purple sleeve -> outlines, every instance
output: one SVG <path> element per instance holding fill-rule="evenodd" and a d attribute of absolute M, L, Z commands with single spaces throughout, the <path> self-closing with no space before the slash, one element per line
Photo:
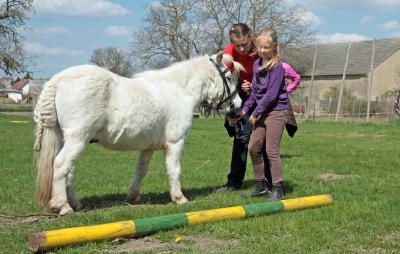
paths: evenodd
<path fill-rule="evenodd" d="M 271 70 L 269 82 L 267 85 L 267 91 L 263 97 L 262 97 L 254 111 L 252 115 L 256 118 L 262 113 L 268 111 L 270 111 L 274 104 L 275 103 L 277 102 L 281 88 L 282 84 L 284 84 L 284 69 L 282 65 L 280 64 Z"/>

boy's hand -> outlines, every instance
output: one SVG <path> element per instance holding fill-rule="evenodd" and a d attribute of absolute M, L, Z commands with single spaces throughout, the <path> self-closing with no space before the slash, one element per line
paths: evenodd
<path fill-rule="evenodd" d="M 244 80 L 241 86 L 242 90 L 246 93 L 250 93 L 251 89 L 251 82 L 250 82 L 246 80 Z"/>
<path fill-rule="evenodd" d="M 234 126 L 237 122 L 238 124 L 238 120 L 239 121 L 241 117 L 240 116 L 236 118 L 232 118 L 228 116 L 227 117 L 227 121 L 228 119 L 229 126 Z"/>

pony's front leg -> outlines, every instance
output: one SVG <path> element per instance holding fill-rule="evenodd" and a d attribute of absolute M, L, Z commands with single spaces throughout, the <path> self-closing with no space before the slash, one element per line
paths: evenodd
<path fill-rule="evenodd" d="M 137 159 L 135 175 L 128 193 L 127 200 L 127 202 L 134 204 L 140 200 L 140 189 L 141 183 L 143 179 L 147 173 L 149 164 L 152 156 L 154 152 L 154 150 L 147 150 L 145 151 L 140 151 Z"/>
<path fill-rule="evenodd" d="M 165 151 L 167 172 L 169 180 L 170 188 L 170 193 L 172 201 L 178 204 L 182 204 L 188 202 L 186 198 L 182 193 L 180 180 L 181 168 L 180 162 L 184 143 L 183 139 L 176 143 L 167 143 Z"/>
<path fill-rule="evenodd" d="M 85 143 L 79 140 L 74 139 L 72 140 L 65 136 L 65 142 L 63 147 L 60 152 L 56 157 L 54 163 L 54 168 L 52 190 L 52 197 L 49 203 L 49 207 L 54 210 L 58 212 L 61 216 L 69 213 L 73 213 L 74 211 L 71 207 L 68 202 L 67 191 L 67 181 L 72 182 L 72 177 L 73 163 L 79 156 L 83 151 L 85 147 Z M 66 180 L 68 176 L 70 179 Z"/>

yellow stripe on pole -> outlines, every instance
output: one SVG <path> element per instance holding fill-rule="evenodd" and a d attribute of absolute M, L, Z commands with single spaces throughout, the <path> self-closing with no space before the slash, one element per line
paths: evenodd
<path fill-rule="evenodd" d="M 316 195 L 318 196 L 314 196 L 299 198 L 285 200 L 281 200 L 284 206 L 284 210 L 287 211 L 297 210 L 301 209 L 317 207 L 324 205 L 327 205 L 332 204 L 333 200 L 331 195 Z"/>
<path fill-rule="evenodd" d="M 44 233 L 38 233 L 30 239 L 29 245 L 33 251 L 42 250 L 46 250 L 68 245 L 73 245 L 86 242 L 93 241 L 98 241 L 110 239 L 114 239 L 120 237 L 135 237 L 135 226 L 133 221 L 122 221 L 120 222 L 90 226 L 70 228 L 63 229 L 43 232 Z"/>
<path fill-rule="evenodd" d="M 246 213 L 243 207 L 241 206 L 234 206 L 236 207 L 232 207 L 217 209 L 192 212 L 185 213 L 187 214 L 188 220 L 189 225 L 192 225 L 200 223 L 209 222 L 221 221 L 229 219 L 237 219 L 244 218 L 246 217 Z"/>

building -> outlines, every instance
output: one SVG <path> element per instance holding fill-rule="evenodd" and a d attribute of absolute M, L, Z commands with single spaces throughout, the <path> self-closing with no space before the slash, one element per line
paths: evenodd
<path fill-rule="evenodd" d="M 44 83 L 48 81 L 48 79 L 46 78 L 43 78 L 39 79 L 25 79 L 17 81 L 14 85 L 8 88 L 0 89 L 2 94 L 11 99 L 16 103 L 21 103 L 23 99 L 23 97 L 29 97 L 28 103 L 33 103 L 35 106 L 38 97 L 43 87 Z"/>
<path fill-rule="evenodd" d="M 343 43 L 339 44 L 326 44 L 318 46 L 315 64 L 312 100 L 312 105 L 315 104 L 312 108 L 319 109 L 325 105 L 324 95 L 329 91 L 331 87 L 340 86 L 343 75 L 347 53 L 348 43 Z M 371 100 L 375 101 L 379 100 L 389 92 L 400 88 L 400 38 L 375 40 L 375 49 L 372 75 Z M 350 89 L 352 97 L 362 100 L 367 100 L 368 90 L 368 83 L 370 72 L 373 47 L 373 40 L 351 43 L 344 87 Z M 304 104 L 307 104 L 310 91 L 310 87 L 313 68 L 313 63 L 316 46 L 309 46 L 304 48 L 288 50 L 287 52 L 289 56 L 286 60 L 294 65 L 302 76 L 301 89 L 298 91 L 303 99 Z"/>
<path fill-rule="evenodd" d="M 12 89 L 7 93 L 8 97 L 9 98 L 13 100 L 17 103 L 21 102 L 23 98 L 23 95 L 28 95 L 29 93 L 29 79 L 24 79 L 17 81 L 12 87 Z"/>

